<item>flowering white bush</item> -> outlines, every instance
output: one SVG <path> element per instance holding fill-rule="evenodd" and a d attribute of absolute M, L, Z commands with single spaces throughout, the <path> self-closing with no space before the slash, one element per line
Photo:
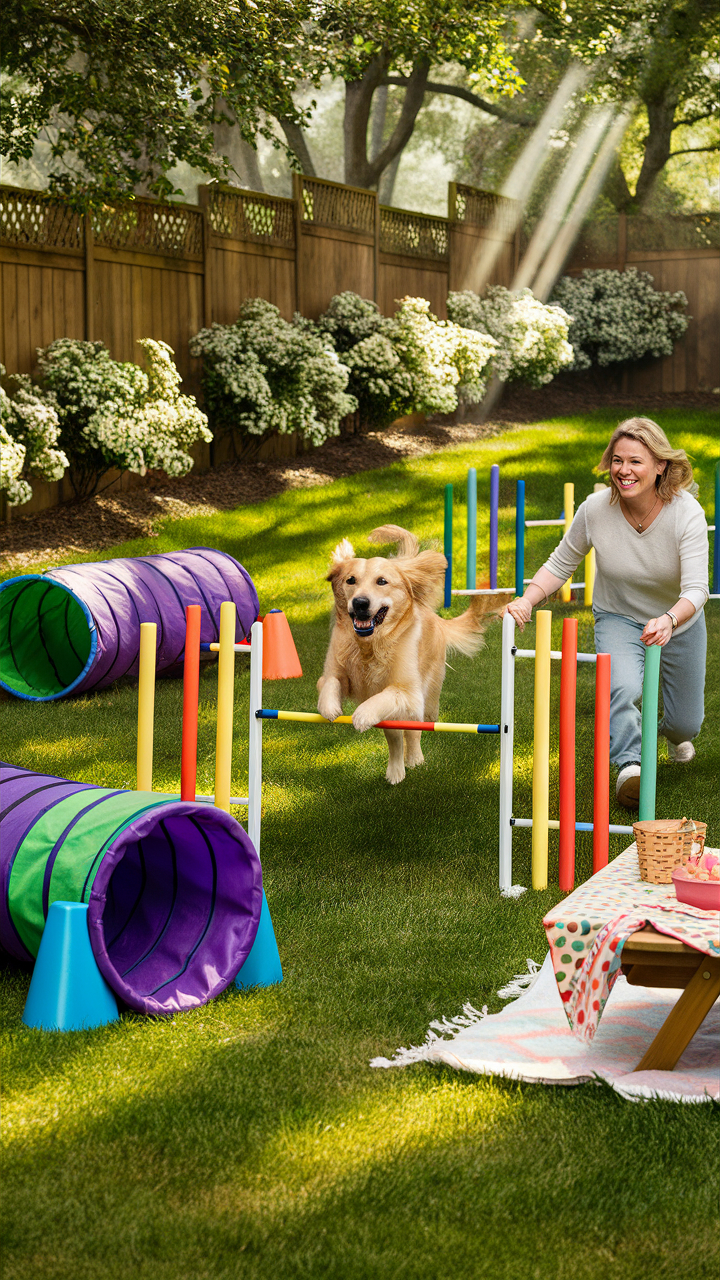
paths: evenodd
<path fill-rule="evenodd" d="M 560 306 L 542 304 L 528 288 L 513 292 L 501 286 L 491 286 L 482 298 L 470 290 L 448 294 L 448 316 L 459 325 L 491 335 L 499 344 L 493 360 L 493 373 L 506 382 L 521 379 L 532 386 L 539 387 L 550 382 L 560 369 L 571 367 L 574 355 L 568 336 L 571 318 Z"/>
<path fill-rule="evenodd" d="M 28 501 L 32 495 L 32 486 L 27 477 L 33 476 L 50 481 L 61 479 L 69 462 L 65 453 L 56 447 L 60 433 L 60 423 L 54 408 L 36 395 L 29 378 L 24 375 L 16 375 L 12 378 L 17 387 L 10 396 L 0 386 L 0 490 L 6 493 L 9 505 L 18 505 Z M 0 377 L 5 375 L 4 366 L 0 365 Z"/>
<path fill-rule="evenodd" d="M 60 419 L 61 441 L 72 461 L 71 478 L 78 497 L 93 491 L 101 474 L 111 467 L 143 474 L 148 467 L 161 469 L 174 476 L 186 473 L 194 463 L 187 449 L 197 440 L 211 440 L 206 417 L 199 409 L 193 396 L 181 395 L 178 390 L 181 380 L 172 360 L 173 351 L 167 344 L 147 339 L 139 341 L 146 354 L 147 373 L 132 363 L 114 362 L 102 343 L 60 339 L 39 353 L 40 388 Z"/>
<path fill-rule="evenodd" d="M 401 302 L 392 323 L 392 344 L 412 378 L 412 407 L 418 411 L 454 412 L 460 399 L 473 404 L 482 398 L 498 343 L 491 336 L 468 329 L 450 321 L 439 321 L 431 313 L 426 299 L 406 297 Z"/>
<path fill-rule="evenodd" d="M 552 297 L 572 316 L 569 337 L 576 354 L 571 368 L 575 370 L 587 369 L 593 364 L 604 366 L 617 362 L 637 360 L 647 355 L 658 357 L 671 354 L 674 343 L 687 331 L 688 319 L 680 310 L 688 305 L 683 291 L 673 293 L 654 289 L 651 274 L 631 268 L 621 272 L 611 269 L 586 269 L 577 277 L 564 276 L 557 283 Z"/>
<path fill-rule="evenodd" d="M 314 324 L 296 315 L 295 322 L 326 336 L 349 371 L 348 392 L 356 398 L 361 422 L 365 425 L 383 426 L 412 410 L 412 378 L 393 345 L 394 322 L 382 316 L 376 304 L 349 290 L 333 297 L 327 311 Z"/>
<path fill-rule="evenodd" d="M 257 436 L 269 431 L 284 433 L 296 432 L 316 445 L 339 432 L 340 420 L 357 408 L 357 400 L 346 393 L 348 371 L 326 337 L 319 336 L 307 322 L 291 324 L 282 319 L 278 308 L 260 298 L 244 302 L 237 323 L 227 326 L 215 324 L 197 334 L 190 342 L 191 354 L 203 358 L 203 385 L 211 419 L 216 430 L 240 430 Z"/>
<path fill-rule="evenodd" d="M 198 439 L 210 441 L 212 437 L 205 414 L 200 411 L 194 397 L 180 394 L 178 390 L 181 378 L 171 358 L 173 351 L 167 344 L 143 338 L 139 342 L 146 354 L 147 372 L 143 374 L 146 384 L 145 393 L 134 403 L 125 405 L 110 401 L 100 407 L 91 417 L 85 430 L 85 437 L 107 458 L 122 459 L 124 468 L 143 474 L 147 468 L 161 469 L 171 476 L 181 476 L 193 467 L 193 459 L 187 450 Z"/>

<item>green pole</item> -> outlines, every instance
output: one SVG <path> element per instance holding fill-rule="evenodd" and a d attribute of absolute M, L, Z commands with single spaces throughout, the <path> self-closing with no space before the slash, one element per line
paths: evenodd
<path fill-rule="evenodd" d="M 452 579 L 453 517 L 453 485 L 448 483 L 444 490 L 444 552 L 447 562 L 447 566 L 445 574 L 444 595 L 444 608 L 450 607 L 451 601 Z"/>
<path fill-rule="evenodd" d="M 712 594 L 720 595 L 720 462 L 715 462 L 715 533 L 712 539 Z"/>
<path fill-rule="evenodd" d="M 652 645 L 647 648 L 645 658 L 642 704 L 641 774 L 639 802 L 639 821 L 655 819 L 656 797 L 658 701 L 661 646 Z"/>

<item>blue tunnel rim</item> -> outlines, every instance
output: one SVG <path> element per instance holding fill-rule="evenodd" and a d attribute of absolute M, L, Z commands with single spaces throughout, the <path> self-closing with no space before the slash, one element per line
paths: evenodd
<path fill-rule="evenodd" d="M 67 696 L 74 691 L 83 680 L 94 663 L 98 646 L 97 628 L 93 617 L 88 607 L 78 594 L 65 584 L 54 577 L 52 573 L 30 573 L 9 578 L 0 584 L 0 596 L 6 590 L 22 582 L 39 581 L 49 583 L 65 592 L 79 605 L 85 617 L 90 635 L 90 653 L 82 670 L 72 682 L 56 693 L 40 696 L 24 693 L 19 691 L 0 678 L 0 686 L 13 696 L 25 701 L 36 702 L 54 701 Z"/>

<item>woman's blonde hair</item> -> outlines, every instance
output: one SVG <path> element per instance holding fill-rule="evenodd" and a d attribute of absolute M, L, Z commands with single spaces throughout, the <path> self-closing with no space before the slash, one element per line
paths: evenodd
<path fill-rule="evenodd" d="M 596 473 L 609 473 L 617 441 L 622 437 L 636 440 L 646 446 L 657 461 L 666 461 L 666 467 L 656 478 L 656 489 L 663 503 L 669 503 L 675 495 L 686 488 L 693 496 L 697 496 L 698 487 L 694 480 L 691 464 L 684 450 L 672 448 L 663 430 L 650 418 L 634 417 L 621 422 L 614 432 L 596 469 Z M 610 475 L 611 504 L 619 500 L 619 492 Z"/>

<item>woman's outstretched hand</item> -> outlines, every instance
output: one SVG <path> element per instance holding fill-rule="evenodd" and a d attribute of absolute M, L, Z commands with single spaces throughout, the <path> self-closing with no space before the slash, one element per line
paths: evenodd
<path fill-rule="evenodd" d="M 504 612 L 508 612 L 514 619 L 520 630 L 522 631 L 526 623 L 530 621 L 532 613 L 532 606 L 527 597 L 523 596 L 517 598 L 508 604 Z"/>
<path fill-rule="evenodd" d="M 665 646 L 673 635 L 673 625 L 669 615 L 665 614 L 659 617 L 650 619 L 646 625 L 640 637 L 642 642 L 647 646 L 656 645 Z"/>

